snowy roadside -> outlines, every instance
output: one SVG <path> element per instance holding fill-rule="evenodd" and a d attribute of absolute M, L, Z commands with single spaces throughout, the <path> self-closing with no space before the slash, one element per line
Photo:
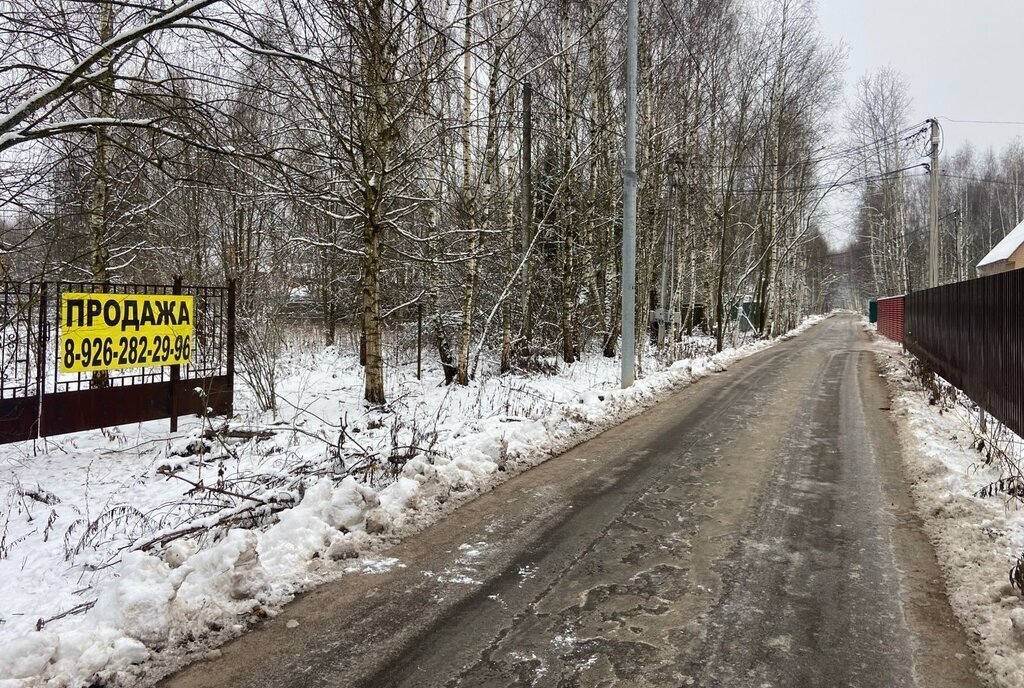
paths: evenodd
<path fill-rule="evenodd" d="M 946 579 L 946 589 L 952 609 L 968 635 L 984 679 L 998 688 L 1024 687 L 1024 610 L 1020 593 L 1010 583 L 1008 574 L 1024 547 L 1024 511 L 1002 495 L 978 496 L 983 489 L 1008 476 L 1000 473 L 998 460 L 987 465 L 988 446 L 978 444 L 978 415 L 967 405 L 946 401 L 936 406 L 929 403 L 929 394 L 911 371 L 911 356 L 894 343 L 877 335 L 876 358 L 891 390 L 892 403 L 914 499 Z M 1003 428 L 998 442 L 1020 452 L 1024 443 Z M 946 397 L 957 393 L 940 380 Z"/>
<path fill-rule="evenodd" d="M 416 380 L 412 365 L 396 365 L 388 377 L 388 406 L 370 411 L 361 400 L 361 378 L 357 360 L 332 350 L 294 357 L 278 382 L 279 414 L 243 412 L 226 434 L 201 419 L 182 420 L 182 431 L 170 436 L 163 421 L 69 435 L 44 442 L 0 447 L 0 662 L 0 687 L 146 684 L 206 653 L 262 618 L 274 615 L 298 592 L 351 571 L 377 571 L 402 564 L 386 558 L 386 547 L 423 529 L 474 496 L 650 407 L 666 394 L 772 345 L 764 340 L 712 355 L 696 355 L 664 367 L 649 357 L 647 374 L 628 390 L 618 389 L 618 361 L 595 356 L 552 375 L 485 377 L 467 387 L 445 387 Z M 816 315 L 782 338 L 789 338 L 824 318 Z M 693 339 L 691 351 L 707 350 L 707 340 Z"/>

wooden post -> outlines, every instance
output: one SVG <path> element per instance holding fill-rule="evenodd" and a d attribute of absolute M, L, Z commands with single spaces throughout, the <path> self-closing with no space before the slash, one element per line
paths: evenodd
<path fill-rule="evenodd" d="M 230 279 L 228 286 L 228 302 L 227 343 L 226 363 L 230 394 L 227 412 L 227 416 L 233 416 L 233 411 L 234 378 L 235 370 L 235 340 L 236 318 L 236 284 L 234 279 Z"/>
<path fill-rule="evenodd" d="M 47 310 L 48 303 L 47 294 L 47 282 L 41 282 L 39 289 L 39 327 L 37 339 L 36 382 L 37 406 L 36 429 L 36 437 L 43 437 L 44 425 L 44 415 L 45 407 L 43 403 L 45 391 L 46 360 L 48 355 Z M 59 323 L 59 301 L 57 307 Z M 59 350 L 55 345 L 55 351 Z"/>

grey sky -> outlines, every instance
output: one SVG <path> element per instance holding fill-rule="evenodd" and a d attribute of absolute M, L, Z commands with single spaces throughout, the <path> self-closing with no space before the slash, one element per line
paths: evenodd
<path fill-rule="evenodd" d="M 1024 88 L 1020 63 L 1020 46 L 1024 32 L 1024 3 L 1020 0 L 818 0 L 818 12 L 822 33 L 833 43 L 843 42 L 848 48 L 847 94 L 861 75 L 890 64 L 907 78 L 913 103 L 913 121 L 935 116 L 958 119 L 1024 121 Z M 991 147 L 999 149 L 1018 136 L 1024 136 L 1024 126 L 983 125 L 941 121 L 946 139 L 946 150 L 953 150 L 969 139 L 980 149 Z"/>
<path fill-rule="evenodd" d="M 950 153 L 969 141 L 981 152 L 990 147 L 999 151 L 1017 137 L 1024 138 L 1024 125 L 969 124 L 946 119 L 1024 122 L 1024 81 L 1019 64 L 1024 26 L 1024 0 L 816 0 L 820 29 L 828 41 L 847 46 L 846 94 L 848 98 L 860 76 L 889 65 L 905 77 L 913 103 L 909 125 L 938 115 L 945 136 L 944 151 Z M 847 243 L 857 202 L 857 193 L 833 193 L 823 206 L 822 228 L 835 249 Z M 843 106 L 835 114 L 838 138 L 843 136 Z"/>

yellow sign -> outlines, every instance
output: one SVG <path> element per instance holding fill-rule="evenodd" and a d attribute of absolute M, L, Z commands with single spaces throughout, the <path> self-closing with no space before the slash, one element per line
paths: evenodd
<path fill-rule="evenodd" d="M 84 293 L 63 293 L 61 302 L 59 356 L 61 372 L 72 373 L 181 364 L 188 363 L 191 358 L 194 316 L 194 300 L 192 296 L 170 295 Z"/>

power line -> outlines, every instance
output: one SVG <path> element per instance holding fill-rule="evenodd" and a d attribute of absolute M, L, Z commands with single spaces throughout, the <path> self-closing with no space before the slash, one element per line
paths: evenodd
<path fill-rule="evenodd" d="M 791 163 L 787 162 L 780 162 L 770 165 L 755 163 L 740 165 L 729 165 L 704 167 L 701 169 L 738 169 L 744 167 L 762 169 L 787 166 L 807 165 L 847 158 L 854 153 L 867 149 L 891 138 L 910 133 L 894 143 L 898 143 L 909 140 L 926 131 L 927 119 L 893 133 L 888 134 L 875 141 L 843 151 L 838 151 L 816 159 L 803 160 Z M 692 60 L 698 76 L 703 80 L 709 91 L 714 91 L 714 87 L 710 82 L 696 55 L 690 46 L 679 23 L 674 10 L 666 0 L 661 0 L 661 4 L 666 12 L 675 31 L 677 39 L 681 42 Z M 717 102 L 716 107 L 720 113 L 727 115 L 724 104 Z"/>
<path fill-rule="evenodd" d="M 703 80 L 709 91 L 714 92 L 714 88 L 710 82 L 695 53 L 690 47 L 678 22 L 674 12 L 668 4 L 666 0 L 661 0 L 661 4 L 666 11 L 675 30 L 678 39 L 683 45 L 693 62 L 698 75 Z M 720 112 L 726 115 L 723 103 L 718 103 L 717 106 Z"/>
<path fill-rule="evenodd" d="M 620 136 L 621 132 L 610 129 L 607 125 L 598 122 L 573 109 L 541 91 L 534 89 L 533 94 L 570 114 L 574 115 L 588 124 L 614 136 Z M 481 63 L 485 64 L 505 78 L 521 87 L 528 83 L 527 79 L 513 75 L 501 66 L 495 67 L 490 59 L 477 53 L 472 46 L 461 46 L 465 51 Z M 448 30 L 439 27 L 422 17 L 417 17 L 425 26 L 440 36 L 448 37 Z M 604 12 L 596 12 L 597 17 L 580 35 L 587 36 L 597 27 L 604 15 Z M 528 69 L 527 71 L 532 71 L 538 67 Z"/>
<path fill-rule="evenodd" d="M 897 177 L 908 178 L 927 176 L 927 173 L 915 175 L 903 175 L 901 173 L 926 166 L 925 162 L 894 170 L 865 176 L 840 182 L 819 182 L 802 186 L 790 187 L 764 187 L 742 188 L 733 189 L 731 193 L 746 195 L 758 194 L 773 191 L 785 192 L 789 191 L 798 192 L 828 190 L 853 186 L 869 182 Z M 726 189 L 718 192 L 725 193 Z M 696 183 L 690 186 L 698 186 Z"/>
<path fill-rule="evenodd" d="M 695 165 L 691 169 L 763 169 L 787 166 L 794 167 L 848 159 L 859 153 L 866 153 L 870 149 L 877 149 L 911 140 L 927 129 L 921 127 L 927 122 L 923 121 L 885 135 L 873 141 L 833 152 L 819 157 L 767 165 L 760 163 L 746 163 L 730 165 Z M 534 88 L 532 93 L 560 110 L 573 115 L 586 123 L 615 137 L 622 136 L 621 131 L 611 129 L 606 123 L 599 122 L 538 89 Z M 673 26 L 677 37 L 689 54 L 699 76 L 710 91 L 715 90 L 699 60 L 685 39 L 674 12 L 665 0 L 661 0 Z M 513 74 L 500 65 L 495 68 L 490 59 L 481 55 L 471 46 L 461 47 L 482 64 L 486 64 L 499 75 L 522 87 L 529 81 Z M 425 26 L 440 36 L 448 36 L 448 31 L 421 17 L 417 17 Z M 581 37 L 587 36 L 598 27 L 602 16 L 600 12 L 598 18 L 581 31 Z M 835 188 L 870 179 L 866 178 L 836 185 L 822 183 L 821 188 Z M 720 102 L 714 104 L 719 113 L 729 116 L 724 104 Z M 533 71 L 540 66 L 527 68 L 528 73 Z M 812 186 L 803 188 L 813 190 Z M 882 173 L 879 178 L 889 173 Z"/>
<path fill-rule="evenodd" d="M 1019 186 L 1024 185 L 1024 181 L 1019 181 L 1000 179 L 990 179 L 961 175 L 957 175 L 940 172 L 940 176 L 946 178 L 990 184 L 1014 186 Z"/>
<path fill-rule="evenodd" d="M 762 163 L 744 163 L 732 165 L 720 165 L 692 166 L 697 169 L 764 169 L 787 166 L 791 167 L 843 160 L 862 152 L 866 155 L 871 148 L 880 150 L 888 146 L 912 140 L 928 128 L 919 126 L 923 123 L 919 123 L 886 135 L 873 141 L 846 149 L 841 149 L 817 158 L 809 158 L 766 165 Z M 894 137 L 899 137 L 894 140 L 888 141 Z"/>
<path fill-rule="evenodd" d="M 1024 126 L 1024 121 L 991 120 L 977 120 L 955 119 L 949 117 L 941 116 L 936 119 L 945 120 L 949 122 L 958 123 L 990 125 Z"/>

